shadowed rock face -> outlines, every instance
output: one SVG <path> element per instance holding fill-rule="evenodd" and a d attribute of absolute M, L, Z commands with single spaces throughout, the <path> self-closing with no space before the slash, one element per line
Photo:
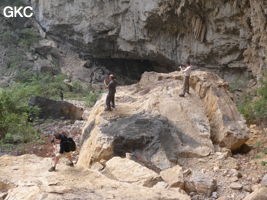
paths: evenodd
<path fill-rule="evenodd" d="M 198 66 L 217 72 L 227 80 L 231 80 L 233 73 L 240 75 L 249 67 L 255 75 L 259 75 L 266 67 L 266 13 L 267 6 L 264 0 L 236 0 L 230 1 L 212 0 L 183 0 L 179 1 L 167 0 L 124 0 L 106 1 L 84 0 L 67 1 L 63 0 L 32 0 L 32 4 L 35 10 L 36 18 L 48 36 L 69 45 L 87 60 L 93 60 L 97 62 L 105 60 L 110 64 L 119 59 L 132 61 L 139 60 L 152 61 L 162 68 L 185 62 L 189 59 Z"/>
<path fill-rule="evenodd" d="M 126 153 L 132 153 L 136 160 L 141 159 L 146 163 L 152 163 L 156 168 L 163 169 L 168 167 L 172 164 L 176 164 L 178 157 L 205 156 L 206 154 L 201 155 L 201 152 L 196 151 L 201 145 L 198 141 L 179 130 L 165 118 L 158 116 L 147 116 L 144 114 L 137 114 L 132 116 L 118 119 L 110 123 L 105 125 L 101 128 L 101 132 L 109 136 L 113 137 L 113 143 L 112 143 L 114 155 L 124 157 Z M 154 159 L 159 155 L 166 155 L 161 157 L 161 159 Z M 190 151 L 183 146 L 189 146 L 192 148 Z M 205 153 L 211 152 L 209 151 Z"/>
<path fill-rule="evenodd" d="M 213 143 L 234 150 L 238 149 L 248 138 L 245 122 L 238 112 L 227 90 L 227 84 L 215 74 L 204 72 L 193 72 L 191 79 L 191 94 L 183 98 L 179 97 L 182 87 L 183 74 L 179 72 L 175 72 L 166 74 L 150 72 L 144 74 L 138 84 L 118 88 L 116 96 L 117 106 L 112 112 L 104 112 L 105 95 L 96 104 L 90 114 L 87 124 L 84 129 L 82 138 L 83 144 L 79 158 L 78 165 L 86 167 L 101 160 L 108 160 L 114 156 L 120 156 L 124 157 L 126 153 L 131 153 L 133 158 L 138 161 L 143 163 L 154 170 L 160 170 L 168 168 L 178 163 L 179 158 L 201 157 L 209 155 L 214 150 Z"/>

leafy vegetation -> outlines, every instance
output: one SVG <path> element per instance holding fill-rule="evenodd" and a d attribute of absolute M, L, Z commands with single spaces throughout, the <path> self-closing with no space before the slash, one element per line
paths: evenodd
<path fill-rule="evenodd" d="M 63 93 L 64 98 L 75 100 L 79 100 L 86 101 L 87 104 L 91 106 L 95 103 L 99 95 L 100 94 L 92 92 L 92 88 L 86 86 L 82 86 L 82 83 L 79 81 L 74 81 L 68 84 L 64 82 L 66 76 L 62 74 L 55 75 L 47 74 L 41 74 L 32 72 L 32 70 L 29 70 L 18 73 L 15 78 L 16 84 L 11 88 L 17 91 L 21 91 L 21 98 L 25 101 L 29 99 L 31 95 L 38 96 L 42 96 L 56 100 L 60 100 Z"/>
<path fill-rule="evenodd" d="M 251 122 L 258 123 L 267 120 L 267 75 L 265 75 L 265 76 L 261 82 L 261 87 L 254 91 L 252 92 L 255 94 L 249 94 L 243 97 L 238 106 L 239 110 L 244 116 L 249 123 L 253 123 Z"/>
<path fill-rule="evenodd" d="M 32 123 L 29 122 L 30 114 L 38 114 L 38 109 L 28 106 L 29 98 L 33 95 L 43 96 L 54 99 L 60 99 L 60 92 L 70 92 L 69 96 L 71 96 L 70 86 L 67 85 L 62 81 L 66 78 L 62 75 L 55 76 L 46 74 L 42 75 L 34 73 L 33 70 L 24 71 L 30 68 L 27 55 L 32 49 L 31 47 L 41 39 L 38 32 L 31 24 L 30 19 L 17 17 L 19 18 L 1 18 L 0 23 L 1 27 L 0 32 L 0 45 L 6 49 L 3 59 L 5 65 L 1 67 L 3 71 L 13 77 L 16 73 L 14 80 L 10 87 L 4 88 L 0 88 L 0 149 L 4 148 L 8 149 L 15 145 L 17 149 L 19 146 L 32 141 L 40 142 L 40 136 L 34 127 Z M 0 0 L 0 7 L 9 6 L 24 6 L 24 0 Z"/>
<path fill-rule="evenodd" d="M 21 91 L 20 97 L 21 95 L 21 97 L 24 101 L 29 100 L 30 96 L 43 96 L 49 98 L 55 99 L 56 100 L 60 99 L 60 92 L 68 89 L 67 85 L 64 82 L 65 76 L 61 74 L 57 75 L 45 74 L 37 74 L 28 70 L 18 73 L 15 78 L 16 83 L 12 89 L 16 91 Z"/>
<path fill-rule="evenodd" d="M 0 89 L 0 147 L 9 144 L 15 144 L 26 143 L 40 140 L 39 133 L 34 129 L 33 124 L 29 122 L 30 114 L 38 115 L 38 109 L 33 107 L 28 106 L 28 101 L 31 96 L 42 96 L 56 100 L 59 100 L 63 93 L 65 98 L 71 99 L 82 100 L 86 101 L 86 106 L 92 106 L 96 101 L 98 97 L 98 93 L 93 93 L 89 87 L 82 86 L 80 82 L 76 81 L 71 84 L 67 84 L 63 81 L 66 77 L 62 74 L 57 75 L 45 74 L 37 74 L 30 71 L 23 71 L 15 76 L 15 83 L 10 87 Z"/>
<path fill-rule="evenodd" d="M 35 108 L 27 106 L 27 103 L 23 101 L 22 97 L 24 96 L 22 91 L 11 89 L 0 90 L 0 139 L 5 143 L 25 143 L 29 142 L 38 138 L 38 134 L 37 132 L 28 121 L 28 113 L 38 112 L 39 111 Z"/>
<path fill-rule="evenodd" d="M 70 83 L 64 83 L 65 76 L 61 74 L 55 75 L 51 75 L 59 72 L 58 68 L 58 64 L 56 59 L 52 61 L 53 69 L 58 70 L 47 74 L 41 74 L 33 71 L 28 60 L 27 52 L 33 51 L 32 50 L 33 45 L 41 39 L 37 30 L 31 26 L 30 20 L 26 18 L 1 18 L 0 23 L 1 27 L 0 32 L 0 45 L 6 49 L 4 59 L 5 66 L 0 66 L 4 68 L 3 70 L 12 76 L 14 81 L 9 88 L 0 88 L 0 148 L 9 148 L 15 144 L 17 149 L 22 144 L 34 141 L 40 141 L 39 133 L 34 128 L 33 124 L 28 121 L 31 115 L 38 114 L 38 109 L 27 106 L 30 96 L 42 96 L 59 101 L 63 95 L 65 99 L 81 100 L 85 101 L 87 106 L 92 106 L 97 99 L 98 95 L 92 91 L 90 87 L 82 86 L 81 82 L 77 81 Z M 0 7 L 7 6 L 20 6 L 24 4 L 22 0 L 1 0 Z"/>
<path fill-rule="evenodd" d="M 265 147 L 263 143 L 258 141 L 258 142 L 255 143 L 254 147 L 256 150 L 257 155 L 256 153 L 255 158 L 256 159 L 261 160 L 261 165 L 263 166 L 267 165 L 266 156 L 267 152 L 267 148 Z"/>
<path fill-rule="evenodd" d="M 18 43 L 19 41 L 19 46 L 21 46 L 23 48 L 31 48 L 29 47 L 40 40 L 40 37 L 37 31 L 33 28 L 25 28 L 21 30 L 20 30 L 19 34 L 19 38 Z"/>

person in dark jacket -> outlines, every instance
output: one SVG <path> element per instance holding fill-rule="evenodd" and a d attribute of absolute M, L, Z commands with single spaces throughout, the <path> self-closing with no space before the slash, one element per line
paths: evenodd
<path fill-rule="evenodd" d="M 110 79 L 109 83 L 106 87 L 108 88 L 108 94 L 106 100 L 106 107 L 105 111 L 111 111 L 111 107 L 115 108 L 115 96 L 117 84 L 115 77 L 112 73 L 109 77 L 110 77 Z"/>
<path fill-rule="evenodd" d="M 49 170 L 49 172 L 56 171 L 56 166 L 60 158 L 64 158 L 62 157 L 69 158 L 67 159 L 71 162 L 66 165 L 68 165 L 72 167 L 74 166 L 71 154 L 71 152 L 69 144 L 68 139 L 65 135 L 56 133 L 58 134 L 54 134 L 53 138 L 51 142 L 53 144 L 55 152 L 56 150 L 59 152 L 56 152 L 54 158 L 53 157 L 54 164 Z M 59 144 L 59 151 L 56 147 L 56 144 Z"/>

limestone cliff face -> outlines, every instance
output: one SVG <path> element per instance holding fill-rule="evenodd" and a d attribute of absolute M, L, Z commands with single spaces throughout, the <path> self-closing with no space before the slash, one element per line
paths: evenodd
<path fill-rule="evenodd" d="M 253 73 L 259 75 L 263 72 L 266 73 L 267 67 L 267 1 L 265 0 L 250 0 L 251 9 L 249 14 L 250 14 L 250 23 L 251 30 L 250 34 L 251 34 L 249 47 L 247 49 L 244 53 L 245 60 L 248 65 L 250 69 L 252 69 Z"/>
<path fill-rule="evenodd" d="M 108 61 L 127 60 L 139 60 L 152 62 L 152 65 L 173 66 L 189 60 L 197 66 L 215 71 L 226 78 L 233 72 L 244 71 L 249 67 L 255 75 L 259 75 L 266 67 L 266 51 L 267 46 L 266 37 L 266 22 L 267 6 L 265 0 L 215 0 L 211 1 L 203 0 L 145 0 L 116 0 L 112 1 L 102 0 L 32 0 L 36 14 L 36 18 L 47 35 L 62 41 L 75 49 L 84 59 L 97 61 L 105 65 Z"/>

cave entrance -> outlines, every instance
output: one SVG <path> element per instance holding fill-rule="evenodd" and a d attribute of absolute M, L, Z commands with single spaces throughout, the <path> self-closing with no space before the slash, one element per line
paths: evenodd
<path fill-rule="evenodd" d="M 175 71 L 175 63 L 165 62 L 162 64 L 157 63 L 159 62 L 149 60 L 141 59 L 127 59 L 113 58 L 111 59 L 97 59 L 97 61 L 95 61 L 98 65 L 103 66 L 110 72 L 115 74 L 120 83 L 125 84 L 131 84 L 135 83 L 139 81 L 143 73 L 147 71 L 148 72 L 153 71 L 162 73 L 166 73 L 170 72 Z"/>

